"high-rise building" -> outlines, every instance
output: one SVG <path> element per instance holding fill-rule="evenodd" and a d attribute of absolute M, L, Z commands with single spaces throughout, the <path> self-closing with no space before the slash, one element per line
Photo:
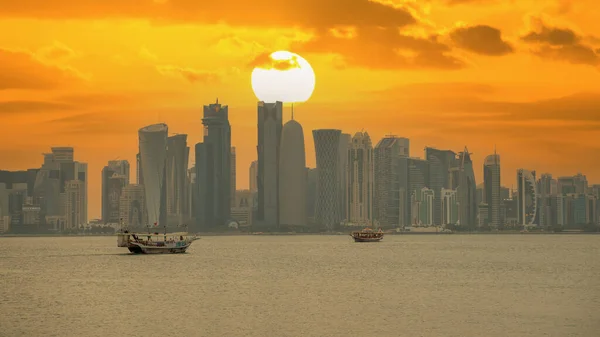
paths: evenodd
<path fill-rule="evenodd" d="M 142 167 L 141 156 L 139 152 L 136 155 L 136 184 L 141 185 L 143 185 L 143 171 Z"/>
<path fill-rule="evenodd" d="M 73 147 L 53 147 L 52 149 L 51 147 L 53 157 L 53 161 L 57 163 L 69 163 L 74 161 L 74 151 Z"/>
<path fill-rule="evenodd" d="M 76 229 L 86 224 L 87 220 L 84 216 L 84 202 L 83 204 L 84 196 L 84 182 L 80 180 L 71 180 L 66 182 L 65 190 L 63 198 L 63 206 L 67 229 Z"/>
<path fill-rule="evenodd" d="M 339 196 L 340 215 L 342 218 L 342 220 L 347 219 L 348 205 L 348 188 L 347 184 L 348 182 L 347 178 L 348 168 L 348 151 L 352 138 L 350 134 L 342 133 L 340 136 L 340 140 L 338 154 L 338 168 L 340 172 L 338 176 L 339 182 L 339 186 L 338 190 Z"/>
<path fill-rule="evenodd" d="M 147 217 L 150 226 L 166 226 L 167 217 L 166 206 L 166 170 L 167 148 L 168 126 L 165 124 L 154 124 L 142 128 L 138 130 L 141 165 L 143 168 L 143 177 Z"/>
<path fill-rule="evenodd" d="M 310 224 L 315 224 L 315 220 L 316 204 L 317 196 L 318 174 L 318 170 L 315 168 L 306 168 L 307 180 L 307 196 L 306 200 L 307 210 L 307 219 Z"/>
<path fill-rule="evenodd" d="M 204 134 L 203 143 L 196 144 L 196 176 L 198 196 L 197 205 L 197 224 L 202 228 L 207 228 L 227 225 L 230 219 L 231 205 L 231 163 L 231 129 L 228 117 L 228 106 L 223 106 L 217 102 L 204 107 L 204 115 L 202 121 L 204 128 Z"/>
<path fill-rule="evenodd" d="M 465 146 L 464 151 L 459 153 L 457 159 L 458 163 L 456 172 L 458 173 L 458 185 L 453 187 L 457 188 L 459 204 L 459 217 L 460 225 L 464 227 L 473 229 L 479 225 L 478 218 L 478 209 L 476 194 L 476 183 L 474 174 L 473 165 L 468 149 Z"/>
<path fill-rule="evenodd" d="M 434 206 L 435 196 L 434 191 L 430 189 L 425 187 L 420 192 L 418 198 L 417 209 L 418 218 L 415 223 L 420 226 L 433 226 L 434 224 L 433 220 L 434 216 Z"/>
<path fill-rule="evenodd" d="M 541 175 L 541 176 L 537 183 L 538 202 L 538 215 L 539 225 L 547 228 L 553 226 L 554 221 L 552 219 L 552 207 L 551 202 L 553 179 L 551 174 L 547 173 Z"/>
<path fill-rule="evenodd" d="M 448 189 L 442 189 L 441 193 L 442 201 L 442 217 L 441 215 L 443 225 L 457 225 L 459 218 L 459 214 L 458 195 L 456 190 Z"/>
<path fill-rule="evenodd" d="M 347 213 L 345 218 L 351 223 L 356 224 L 369 225 L 373 220 L 373 195 L 374 181 L 373 148 L 370 136 L 365 132 L 358 132 L 352 137 L 350 147 L 348 151 L 346 169 L 347 167 L 347 198 Z"/>
<path fill-rule="evenodd" d="M 290 230 L 298 228 L 302 231 L 307 225 L 307 216 L 306 199 L 307 181 L 304 138 L 303 128 L 300 123 L 293 119 L 292 113 L 292 119 L 283 126 L 281 137 L 280 152 L 278 169 L 279 181 L 279 226 Z"/>
<path fill-rule="evenodd" d="M 405 138 L 401 138 L 394 136 L 386 136 L 379 141 L 374 150 L 374 188 L 373 217 L 378 223 L 380 227 L 398 227 L 404 224 L 405 219 L 410 220 L 410 214 L 407 210 L 409 203 L 407 195 L 408 188 L 408 174 L 409 168 L 406 159 L 401 166 L 401 158 L 408 159 L 409 149 L 409 140 Z"/>
<path fill-rule="evenodd" d="M 147 226 L 148 222 L 146 218 L 147 213 L 145 209 L 146 204 L 145 200 L 144 185 L 131 184 L 124 187 L 121 192 L 119 204 L 120 222 L 125 227 L 141 228 Z"/>
<path fill-rule="evenodd" d="M 238 190 L 235 194 L 235 199 L 233 204 L 232 202 L 231 216 L 232 220 L 238 224 L 238 228 L 242 229 L 247 228 L 251 228 L 252 224 L 253 198 L 252 193 L 248 190 Z"/>
<path fill-rule="evenodd" d="M 237 175 L 236 170 L 236 149 L 235 147 L 231 147 L 230 156 L 230 191 L 231 205 L 234 205 L 236 201 L 236 193 L 237 183 L 236 179 Z"/>
<path fill-rule="evenodd" d="M 102 219 L 106 223 L 110 223 L 115 224 L 120 223 L 120 200 L 122 191 L 125 186 L 127 186 L 126 181 L 126 177 L 122 175 L 115 173 L 109 179 L 107 185 L 108 200 L 107 207 L 108 217 Z"/>
<path fill-rule="evenodd" d="M 327 231 L 332 231 L 338 226 L 342 219 L 342 215 L 340 214 L 339 183 L 339 154 L 341 130 L 327 129 L 321 129 L 319 130 L 313 130 L 313 134 L 315 149 L 317 170 L 318 170 L 316 205 L 315 214 L 315 222 L 320 226 L 324 226 Z"/>
<path fill-rule="evenodd" d="M 187 145 L 187 134 L 178 134 L 167 138 L 166 181 L 166 200 L 167 218 L 169 223 L 177 223 L 180 227 L 183 223 L 183 218 L 185 214 L 187 202 L 186 200 L 187 196 L 186 190 L 187 188 L 187 174 L 189 155 L 189 148 Z"/>
<path fill-rule="evenodd" d="M 484 163 L 484 201 L 488 206 L 488 217 L 490 225 L 497 228 L 501 225 L 500 220 L 500 207 L 502 202 L 501 195 L 500 164 L 500 155 L 495 153 L 486 157 Z"/>
<path fill-rule="evenodd" d="M 452 189 L 456 187 L 451 185 L 450 173 L 451 169 L 458 166 L 456 160 L 456 153 L 449 150 L 443 150 L 427 147 L 425 150 L 425 158 L 429 163 L 429 186 L 434 192 L 435 197 L 434 200 L 434 224 L 441 224 L 441 188 Z"/>
<path fill-rule="evenodd" d="M 120 196 L 111 195 L 109 188 L 109 183 L 112 176 L 117 175 L 123 178 L 124 185 L 129 185 L 130 167 L 128 160 L 113 160 L 108 162 L 108 165 L 102 169 L 102 177 L 101 181 L 102 199 L 101 203 L 102 211 L 102 219 L 104 223 L 110 223 L 110 212 L 118 212 L 118 206 L 116 210 L 114 208 L 115 203 L 114 199 L 116 196 L 116 204 L 118 205 L 119 201 Z M 112 196 L 113 199 L 112 206 L 109 200 Z"/>
<path fill-rule="evenodd" d="M 279 167 L 278 169 L 279 161 L 282 126 L 282 118 L 283 102 L 278 102 L 272 103 L 258 102 L 258 145 L 257 149 L 258 155 L 258 203 L 257 218 L 265 228 L 278 228 L 278 217 Z"/>
<path fill-rule="evenodd" d="M 536 172 L 523 169 L 519 169 L 517 172 L 517 182 L 518 190 L 517 188 L 518 210 L 518 224 L 522 226 L 530 226 L 535 224 L 537 212 L 537 203 Z"/>
<path fill-rule="evenodd" d="M 258 161 L 253 161 L 250 166 L 249 171 L 249 184 L 250 192 L 255 194 L 258 190 L 257 184 L 258 172 Z"/>
<path fill-rule="evenodd" d="M 587 193 L 588 184 L 586 176 L 579 173 L 577 175 L 573 176 L 559 177 L 557 183 L 558 193 L 563 194 L 573 194 L 571 193 L 583 194 Z"/>

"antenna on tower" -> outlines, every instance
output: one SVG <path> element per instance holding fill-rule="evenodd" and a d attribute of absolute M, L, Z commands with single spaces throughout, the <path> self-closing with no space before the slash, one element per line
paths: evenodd
<path fill-rule="evenodd" d="M 294 120 L 294 103 L 292 103 L 291 108 L 291 119 Z"/>
<path fill-rule="evenodd" d="M 219 104 L 218 97 L 216 99 L 216 104 Z"/>

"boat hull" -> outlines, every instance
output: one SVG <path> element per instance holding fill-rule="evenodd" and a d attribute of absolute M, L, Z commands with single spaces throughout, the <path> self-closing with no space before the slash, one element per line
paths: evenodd
<path fill-rule="evenodd" d="M 137 254 L 178 254 L 185 253 L 191 244 L 190 242 L 186 245 L 177 247 L 166 247 L 148 246 L 142 245 L 132 244 L 128 246 L 128 250 L 132 253 Z"/>
<path fill-rule="evenodd" d="M 383 238 L 384 237 L 372 238 L 365 238 L 353 237 L 354 241 L 357 242 L 380 242 Z"/>

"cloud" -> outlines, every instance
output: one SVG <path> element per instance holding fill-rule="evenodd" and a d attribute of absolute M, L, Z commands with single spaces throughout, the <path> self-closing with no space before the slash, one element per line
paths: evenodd
<path fill-rule="evenodd" d="M 52 89 L 58 87 L 67 85 L 81 80 L 85 77 L 74 69 L 67 67 L 56 66 L 48 64 L 40 60 L 36 55 L 26 51 L 19 51 L 4 49 L 0 49 L 0 90 L 13 89 L 32 89 L 37 90 Z"/>
<path fill-rule="evenodd" d="M 30 0 L 24 1 L 0 0 L 0 16 L 52 19 L 92 18 L 96 19 L 117 18 L 138 18 L 165 21 L 204 23 L 226 23 L 239 26 L 278 26 L 298 26 L 310 28 L 340 25 L 380 26 L 402 26 L 417 22 L 408 10 L 400 7 L 367 0 L 309 0 L 297 1 L 261 0 L 232 0 L 210 1 L 184 0 L 157 1 L 153 0 L 106 0 L 102 1 L 90 0 L 54 0 L 50 2 L 45 0 Z"/>
<path fill-rule="evenodd" d="M 451 55 L 451 48 L 438 40 L 439 36 L 434 35 L 424 38 L 401 34 L 397 28 L 373 27 L 352 27 L 352 33 L 340 35 L 337 31 L 324 31 L 308 42 L 299 43 L 294 47 L 300 51 L 337 54 L 341 56 L 346 64 L 352 66 L 360 66 L 375 69 L 407 69 L 424 68 L 447 69 L 459 69 L 465 66 L 463 61 Z"/>
<path fill-rule="evenodd" d="M 75 108 L 74 106 L 69 104 L 52 102 L 34 101 L 6 101 L 0 102 L 0 115 L 11 114 L 21 114 L 41 112 L 47 112 L 63 110 L 71 110 Z"/>
<path fill-rule="evenodd" d="M 585 43 L 583 38 L 571 29 L 548 26 L 541 18 L 532 18 L 531 23 L 532 27 L 531 31 L 522 36 L 521 39 L 525 42 L 535 45 L 532 52 L 539 57 L 569 62 L 573 64 L 581 64 L 595 66 L 600 65 L 600 56 L 593 48 Z"/>
<path fill-rule="evenodd" d="M 502 39 L 500 30 L 486 25 L 475 25 L 477 26 L 465 27 L 461 27 L 456 29 L 450 33 L 451 40 L 459 47 L 470 51 L 476 53 L 491 56 L 499 56 L 514 52 L 513 47 Z"/>
<path fill-rule="evenodd" d="M 76 56 L 78 54 L 70 48 L 63 44 L 59 42 L 55 41 L 53 45 L 42 48 L 35 54 L 46 60 L 52 61 L 56 61 L 69 59 Z"/>
<path fill-rule="evenodd" d="M 249 66 L 253 68 L 257 67 L 263 69 L 274 69 L 278 70 L 283 71 L 295 68 L 300 68 L 297 57 L 293 56 L 289 59 L 274 59 L 271 53 L 263 53 L 258 56 L 251 62 Z"/>
<path fill-rule="evenodd" d="M 200 71 L 190 68 L 186 68 L 170 65 L 160 65 L 155 67 L 159 73 L 166 76 L 182 78 L 192 83 L 212 83 L 220 81 L 220 77 L 217 73 Z"/>

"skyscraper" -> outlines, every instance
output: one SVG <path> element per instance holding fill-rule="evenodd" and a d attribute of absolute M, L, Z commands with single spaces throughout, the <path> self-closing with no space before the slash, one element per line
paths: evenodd
<path fill-rule="evenodd" d="M 167 144 L 168 126 L 165 124 L 154 124 L 141 128 L 138 132 L 141 164 L 143 168 L 143 177 L 147 216 L 150 226 L 166 226 L 167 215 L 166 210 L 166 176 Z"/>
<path fill-rule="evenodd" d="M 320 226 L 324 226 L 327 231 L 331 231 L 335 229 L 341 221 L 339 191 L 339 176 L 340 172 L 339 167 L 339 154 L 341 130 L 327 129 L 321 129 L 319 130 L 313 130 L 313 134 L 316 157 L 316 163 L 318 172 L 317 187 L 317 194 L 315 214 L 315 222 Z"/>
<path fill-rule="evenodd" d="M 441 224 L 441 192 L 442 188 L 449 189 L 454 189 L 449 178 L 451 168 L 457 167 L 456 158 L 456 153 L 449 150 L 442 150 L 426 147 L 425 152 L 425 158 L 429 163 L 429 186 L 434 192 L 435 197 L 434 200 L 434 211 L 433 220 L 434 224 Z"/>
<path fill-rule="evenodd" d="M 206 228 L 226 225 L 230 219 L 231 205 L 231 163 L 231 129 L 228 117 L 228 106 L 222 106 L 217 102 L 204 107 L 204 116 L 202 120 L 204 127 L 204 134 L 203 143 L 196 144 L 196 176 L 198 196 L 197 205 L 197 222 L 199 226 Z"/>
<path fill-rule="evenodd" d="M 535 223 L 537 212 L 537 203 L 536 172 L 523 169 L 517 169 L 517 188 L 518 210 L 518 224 L 522 226 L 529 226 Z"/>
<path fill-rule="evenodd" d="M 342 220 L 347 219 L 348 201 L 347 185 L 348 159 L 348 151 L 352 138 L 350 134 L 342 133 L 340 136 L 340 140 L 338 154 L 339 157 L 338 162 L 338 168 L 340 172 L 338 177 L 339 181 L 339 187 L 338 191 L 339 195 L 340 215 L 342 218 Z"/>
<path fill-rule="evenodd" d="M 486 157 L 484 163 L 484 201 L 488 206 L 488 214 L 489 224 L 497 228 L 501 225 L 500 220 L 500 207 L 502 200 L 500 194 L 501 183 L 500 176 L 500 156 L 495 153 Z"/>
<path fill-rule="evenodd" d="M 118 213 L 119 196 L 111 195 L 110 187 L 110 179 L 115 175 L 122 177 L 124 185 L 129 185 L 130 167 L 128 160 L 111 160 L 102 170 L 101 184 L 102 194 L 102 200 L 101 204 L 102 210 L 102 219 L 104 223 L 111 223 L 111 207 L 113 213 L 115 212 L 114 208 L 116 203 L 117 207 L 116 213 Z M 111 196 L 113 198 L 112 205 L 110 200 Z M 120 217 L 116 216 L 117 220 Z M 116 202 L 114 199 L 116 196 Z"/>
<path fill-rule="evenodd" d="M 448 189 L 442 189 L 441 193 L 442 201 L 442 225 L 457 225 L 459 218 L 459 208 L 457 192 L 456 190 Z"/>
<path fill-rule="evenodd" d="M 189 153 L 189 148 L 187 145 L 187 134 L 178 134 L 167 138 L 167 166 L 166 171 L 167 175 L 166 179 L 167 203 L 166 201 L 168 220 L 169 222 L 173 221 L 179 225 L 183 224 L 182 223 L 186 207 L 186 191 L 187 173 Z"/>
<path fill-rule="evenodd" d="M 146 204 L 145 199 L 144 186 L 142 185 L 131 184 L 126 186 L 122 189 L 119 204 L 120 221 L 122 221 L 122 225 L 126 227 L 143 227 L 147 225 L 148 221 L 146 218 L 147 213 L 145 209 Z"/>
<path fill-rule="evenodd" d="M 468 149 L 465 147 L 463 151 L 458 154 L 458 164 L 457 168 L 458 178 L 458 184 L 457 188 L 459 204 L 459 219 L 461 226 L 473 229 L 479 225 L 477 218 L 478 218 L 478 209 L 476 193 L 476 183 L 474 174 L 473 165 Z"/>
<path fill-rule="evenodd" d="M 250 166 L 249 171 L 249 184 L 250 192 L 255 194 L 258 190 L 257 184 L 258 170 L 258 161 L 253 161 Z"/>
<path fill-rule="evenodd" d="M 551 204 L 552 188 L 554 179 L 553 179 L 551 174 L 545 173 L 547 174 L 542 174 L 540 178 L 537 183 L 538 199 L 538 213 L 539 225 L 547 228 L 551 227 L 553 222 L 552 217 L 552 202 Z"/>
<path fill-rule="evenodd" d="M 278 228 L 278 215 L 279 171 L 278 167 L 279 163 L 280 147 L 282 127 L 282 116 L 283 102 L 278 102 L 272 103 L 258 102 L 258 145 L 257 149 L 258 155 L 258 202 L 257 219 L 267 228 Z"/>
<path fill-rule="evenodd" d="M 307 223 L 306 193 L 307 187 L 307 180 L 305 156 L 304 134 L 301 124 L 294 120 L 292 114 L 292 119 L 285 124 L 282 129 L 280 150 L 279 165 L 279 224 L 281 228 L 292 229 L 298 227 L 302 229 L 306 227 Z"/>
<path fill-rule="evenodd" d="M 371 223 L 373 219 L 373 190 L 374 186 L 373 157 L 373 146 L 369 135 L 365 132 L 358 132 L 352 137 L 347 160 L 347 182 L 346 186 L 347 190 L 347 213 L 345 218 L 351 223 L 367 225 Z"/>
<path fill-rule="evenodd" d="M 408 158 L 409 150 L 409 140 L 405 138 L 401 138 L 394 136 L 386 136 L 379 141 L 374 150 L 374 187 L 373 218 L 383 227 L 400 227 L 406 215 L 406 207 L 401 206 L 401 200 L 406 200 L 408 166 L 406 161 L 404 161 L 405 167 L 404 171 L 400 169 L 400 158 Z M 399 194 L 403 194 L 402 198 Z"/>
<path fill-rule="evenodd" d="M 236 190 L 237 186 L 236 171 L 236 149 L 235 147 L 231 147 L 230 156 L 230 196 L 231 202 L 229 203 L 233 206 L 236 202 Z"/>

